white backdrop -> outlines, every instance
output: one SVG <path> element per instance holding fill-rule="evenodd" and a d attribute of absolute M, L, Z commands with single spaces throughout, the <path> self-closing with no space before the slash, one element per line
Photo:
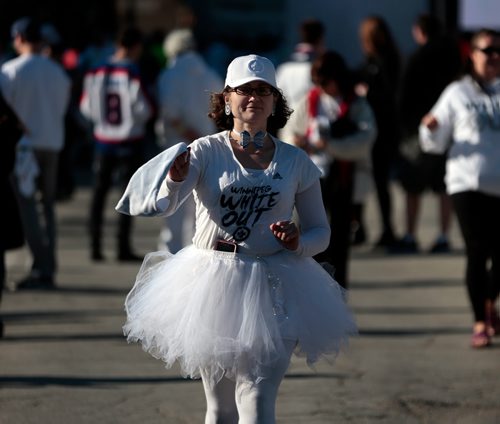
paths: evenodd
<path fill-rule="evenodd" d="M 487 27 L 495 29 L 500 29 L 500 0 L 459 0 L 458 24 L 461 29 L 468 31 L 474 31 L 483 27 Z"/>

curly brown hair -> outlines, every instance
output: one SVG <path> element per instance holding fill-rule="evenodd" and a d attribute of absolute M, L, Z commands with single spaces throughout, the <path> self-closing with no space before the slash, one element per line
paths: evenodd
<path fill-rule="evenodd" d="M 232 114 L 226 115 L 224 110 L 225 106 L 224 96 L 231 91 L 231 87 L 227 87 L 220 93 L 211 93 L 208 117 L 214 121 L 219 130 L 230 130 L 234 127 L 234 122 Z M 274 95 L 278 97 L 277 98 L 274 115 L 269 116 L 267 123 L 267 131 L 272 135 L 276 136 L 278 130 L 284 127 L 293 111 L 289 107 L 285 98 L 280 90 L 276 90 Z"/>

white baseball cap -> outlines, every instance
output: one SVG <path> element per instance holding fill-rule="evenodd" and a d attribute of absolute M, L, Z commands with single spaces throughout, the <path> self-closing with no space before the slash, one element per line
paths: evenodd
<path fill-rule="evenodd" d="M 278 89 L 276 82 L 275 68 L 272 62 L 267 58 L 253 54 L 250 55 L 237 57 L 228 66 L 225 85 L 233 88 L 238 87 L 246 83 L 253 81 L 263 81 Z"/>

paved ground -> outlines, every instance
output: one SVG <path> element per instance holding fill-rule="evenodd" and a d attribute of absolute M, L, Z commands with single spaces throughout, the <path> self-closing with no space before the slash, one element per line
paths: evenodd
<path fill-rule="evenodd" d="M 500 423 L 500 339 L 489 349 L 477 352 L 469 347 L 471 317 L 462 282 L 464 263 L 459 235 L 454 227 L 452 237 L 456 250 L 451 254 L 435 256 L 423 253 L 409 256 L 390 256 L 372 251 L 369 246 L 354 249 L 351 265 L 352 284 L 349 299 L 360 326 L 360 336 L 352 340 L 349 350 L 338 358 L 334 366 L 322 364 L 312 371 L 299 360 L 294 360 L 281 388 L 277 409 L 278 422 L 290 424 L 363 423 Z M 200 382 L 181 379 L 176 369 L 165 370 L 161 363 L 151 358 L 136 345 L 127 345 L 120 329 L 124 319 L 123 304 L 126 293 L 131 288 L 138 265 L 122 265 L 113 260 L 113 235 L 116 216 L 109 207 L 107 234 L 107 263 L 96 265 L 89 261 L 85 231 L 89 192 L 81 188 L 71 201 L 60 204 L 58 209 L 60 229 L 58 290 L 50 292 L 6 292 L 1 307 L 6 326 L 5 338 L 0 341 L 0 424 L 163 423 L 202 423 L 205 404 Z M 142 253 L 155 249 L 160 220 L 141 219 L 136 222 L 136 249 Z M 434 237 L 436 209 L 434 199 L 426 196 L 420 232 L 421 244 L 427 249 Z M 8 254 L 9 281 L 23 277 L 28 261 L 26 251 L 22 249 Z M 367 204 L 367 221 L 371 239 L 375 238 L 378 230 L 373 198 Z M 402 201 L 399 191 L 394 187 L 396 198 L 396 218 L 402 216 Z"/>

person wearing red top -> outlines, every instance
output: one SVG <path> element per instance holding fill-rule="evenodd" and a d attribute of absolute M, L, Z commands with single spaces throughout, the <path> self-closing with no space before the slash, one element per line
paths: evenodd
<path fill-rule="evenodd" d="M 348 287 L 348 274 L 347 269 L 351 232 L 353 193 L 355 182 L 355 171 L 357 166 L 369 166 L 371 148 L 377 133 L 374 115 L 372 110 L 365 98 L 357 96 L 354 91 L 354 79 L 343 58 L 337 52 L 327 51 L 318 57 L 312 64 L 311 74 L 314 85 L 290 119 L 290 128 L 295 137 L 294 144 L 305 149 L 322 172 L 321 184 L 324 204 L 329 216 L 332 233 L 329 245 L 325 251 L 314 257 L 320 262 L 327 262 L 335 268 L 335 279 L 344 287 Z"/>

